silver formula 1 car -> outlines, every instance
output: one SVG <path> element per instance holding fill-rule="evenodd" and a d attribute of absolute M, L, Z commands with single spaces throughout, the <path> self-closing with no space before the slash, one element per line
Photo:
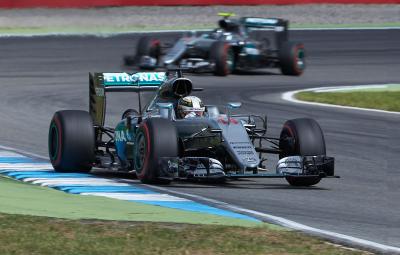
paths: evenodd
<path fill-rule="evenodd" d="M 50 160 L 56 172 L 89 172 L 93 167 L 112 169 L 120 171 L 135 171 L 139 179 L 145 183 L 168 183 L 172 180 L 179 179 L 213 180 L 222 181 L 228 178 L 285 178 L 293 186 L 308 186 L 316 184 L 324 177 L 334 177 L 334 158 L 326 156 L 324 136 L 320 127 L 315 120 L 305 118 L 289 120 L 284 124 L 280 136 L 275 138 L 266 135 L 267 127 L 266 118 L 252 114 L 242 115 L 234 114 L 235 109 L 242 105 L 238 103 L 227 103 L 225 113 L 221 113 L 217 106 L 207 104 L 204 117 L 178 119 L 176 110 L 177 100 L 197 90 L 189 79 L 183 77 L 179 69 L 172 72 L 122 73 L 98 73 L 90 74 L 90 105 L 89 112 L 73 110 L 60 111 L 55 113 L 50 125 L 48 142 Z M 112 128 L 104 126 L 106 109 L 106 94 L 113 91 L 137 92 L 139 101 L 139 110 L 129 109 L 122 114 L 122 120 Z M 266 159 L 262 156 L 267 153 L 278 154 L 280 159 L 273 170 L 265 169 L 264 164 Z M 142 108 L 141 101 L 141 94 L 145 91 L 154 91 L 154 98 Z"/>
<path fill-rule="evenodd" d="M 284 75 L 301 75 L 305 69 L 305 49 L 303 43 L 288 41 L 288 20 L 269 18 L 245 17 L 238 19 L 230 19 L 228 12 L 218 23 L 219 27 L 212 32 L 202 33 L 190 32 L 173 43 L 166 43 L 159 38 L 148 36 L 141 37 L 137 45 L 135 56 L 125 56 L 125 65 L 135 65 L 144 70 L 153 70 L 159 67 L 168 68 L 172 66 L 179 66 L 198 73 L 205 72 L 213 73 L 222 77 L 237 70 L 250 70 L 262 68 L 279 68 Z M 267 30 L 272 32 L 264 32 L 257 38 L 254 31 Z"/>

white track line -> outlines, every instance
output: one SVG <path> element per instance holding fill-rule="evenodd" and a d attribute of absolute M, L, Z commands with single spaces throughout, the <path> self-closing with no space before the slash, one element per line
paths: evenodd
<path fill-rule="evenodd" d="M 310 105 L 327 107 L 345 109 L 356 110 L 373 112 L 400 115 L 400 112 L 385 111 L 385 110 L 372 109 L 356 107 L 346 106 L 336 105 L 323 103 L 311 102 L 299 100 L 295 98 L 295 94 L 302 92 L 321 90 L 328 87 L 317 87 L 319 88 L 315 88 L 305 89 L 299 90 L 286 92 L 281 95 L 281 99 L 288 101 L 293 103 Z M 364 87 L 369 85 L 359 85 Z M 328 88 L 334 88 L 333 86 Z M 370 85 L 373 86 L 378 86 L 376 85 Z M 383 84 L 381 85 L 385 85 L 387 84 Z M 337 87 L 341 87 L 343 86 L 339 86 Z M 353 86 L 351 87 L 355 87 L 357 86 Z"/>
<path fill-rule="evenodd" d="M 165 194 L 135 194 L 119 193 L 97 192 L 89 192 L 87 193 L 80 193 L 80 195 L 86 195 L 99 196 L 117 199 L 121 200 L 140 201 L 153 201 L 172 202 L 186 202 L 190 201 L 190 200 Z"/>
<path fill-rule="evenodd" d="M 15 152 L 28 156 L 40 159 L 45 159 L 47 162 L 49 159 L 50 158 L 37 154 L 36 154 L 19 149 L 14 148 L 6 146 L 4 146 L 0 145 L 0 149 L 3 150 L 12 151 L 10 152 Z"/>
<path fill-rule="evenodd" d="M 11 164 L 5 163 L 0 163 L 0 169 L 2 170 L 6 170 L 25 171 L 53 171 L 53 167 L 51 165 L 47 164 L 36 164 L 16 163 L 9 163 Z"/>
<path fill-rule="evenodd" d="M 0 157 L 11 157 L 20 158 L 24 158 L 26 157 L 18 153 L 12 151 L 6 150 L 2 151 L 4 150 L 0 150 Z"/>
<path fill-rule="evenodd" d="M 129 184 L 121 183 L 119 183 L 113 180 L 99 180 L 95 178 L 64 178 L 60 179 L 40 178 L 25 178 L 24 181 L 26 182 L 30 182 L 33 184 L 37 184 L 43 186 L 65 185 L 76 185 L 97 186 L 111 185 L 115 186 L 129 186 Z"/>

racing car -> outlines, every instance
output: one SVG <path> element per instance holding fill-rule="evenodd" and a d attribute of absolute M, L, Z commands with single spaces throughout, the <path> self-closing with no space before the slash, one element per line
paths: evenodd
<path fill-rule="evenodd" d="M 210 72 L 221 77 L 238 70 L 249 70 L 261 68 L 278 67 L 284 75 L 291 75 L 298 76 L 302 74 L 305 68 L 305 49 L 303 43 L 293 42 L 288 40 L 288 21 L 283 19 L 269 18 L 243 17 L 239 19 L 230 19 L 231 13 L 222 13 L 223 18 L 218 23 L 219 27 L 212 32 L 197 35 L 195 32 L 191 32 L 178 40 L 174 45 L 166 43 L 162 43 L 160 39 L 147 36 L 141 37 L 138 42 L 135 56 L 126 56 L 124 59 L 126 65 L 135 65 L 142 69 L 154 70 L 158 67 L 170 67 L 179 66 L 197 72 Z M 273 30 L 272 38 L 264 37 L 260 39 L 253 38 L 253 30 Z"/>
<path fill-rule="evenodd" d="M 216 105 L 205 105 L 204 115 L 200 117 L 179 118 L 176 107 L 178 100 L 202 89 L 193 87 L 192 82 L 179 71 L 170 72 L 106 73 L 89 73 L 89 111 L 75 110 L 63 110 L 55 113 L 49 126 L 48 147 L 50 160 L 56 172 L 89 172 L 92 168 L 134 172 L 143 183 L 167 184 L 174 180 L 204 180 L 223 181 L 227 179 L 248 178 L 286 178 L 289 184 L 296 186 L 308 186 L 317 184 L 324 177 L 334 177 L 334 158 L 326 156 L 325 142 L 322 130 L 315 120 L 306 118 L 288 120 L 284 124 L 279 137 L 270 137 L 266 135 L 267 129 L 266 117 L 250 114 L 235 114 L 235 109 L 241 107 L 241 102 L 227 102 L 224 114 Z M 113 127 L 105 127 L 106 103 L 106 95 L 111 92 L 137 92 L 139 105 L 138 109 L 128 109 L 123 113 L 120 121 Z M 266 159 L 264 154 L 277 154 L 280 158 L 276 165 L 276 169 L 266 169 L 264 165 Z M 154 94 L 147 104 L 142 105 L 141 94 L 151 90 Z"/>

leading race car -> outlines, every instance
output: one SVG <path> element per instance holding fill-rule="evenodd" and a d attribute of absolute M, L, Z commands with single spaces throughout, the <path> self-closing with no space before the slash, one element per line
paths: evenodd
<path fill-rule="evenodd" d="M 238 19 L 230 19 L 231 14 L 224 13 L 224 18 L 219 21 L 219 27 L 212 32 L 199 34 L 191 33 L 182 37 L 174 45 L 170 44 L 164 43 L 158 38 L 146 36 L 140 38 L 137 47 L 136 56 L 125 56 L 125 64 L 130 65 L 135 65 L 142 69 L 152 70 L 158 67 L 164 67 L 179 66 L 195 72 L 210 72 L 220 76 L 224 76 L 237 70 L 250 70 L 259 68 L 276 67 L 280 68 L 281 72 L 286 75 L 293 75 L 297 76 L 302 74 L 305 68 L 305 49 L 302 43 L 288 41 L 288 21 L 282 19 L 268 18 L 245 17 Z M 267 33 L 263 33 L 263 38 L 254 38 L 253 30 L 273 30 L 272 37 L 266 37 Z"/>
<path fill-rule="evenodd" d="M 203 106 L 201 102 L 196 103 L 201 110 L 205 110 L 203 114 L 189 118 L 178 114 L 177 104 L 197 90 L 189 79 L 183 77 L 179 69 L 173 76 L 170 72 L 124 73 L 98 73 L 90 74 L 90 83 L 89 111 L 65 110 L 56 112 L 51 120 L 48 143 L 50 160 L 56 172 L 89 172 L 93 167 L 125 171 L 135 171 L 139 179 L 145 183 L 167 183 L 176 179 L 193 179 L 222 181 L 228 178 L 264 177 L 275 178 L 285 178 L 293 186 L 308 186 L 316 184 L 324 177 L 334 177 L 334 158 L 326 156 L 325 142 L 322 130 L 315 120 L 306 118 L 288 120 L 283 126 L 280 137 L 275 138 L 266 136 L 267 127 L 266 118 L 250 114 L 243 115 L 233 114 L 234 110 L 242 105 L 238 103 L 228 103 L 226 113 L 221 113 L 217 106 L 211 105 Z M 106 110 L 106 94 L 115 91 L 138 92 L 139 110 L 129 109 L 122 114 L 122 120 L 113 128 L 104 126 Z M 266 159 L 262 156 L 267 153 L 278 154 L 280 159 L 274 171 L 266 170 L 263 164 Z M 141 96 L 145 91 L 154 91 L 154 98 L 142 108 Z M 184 104 L 190 104 L 191 99 Z M 269 146 L 263 146 L 265 141 Z"/>

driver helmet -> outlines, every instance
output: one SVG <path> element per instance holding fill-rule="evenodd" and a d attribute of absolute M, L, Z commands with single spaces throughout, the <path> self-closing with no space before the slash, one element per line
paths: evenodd
<path fill-rule="evenodd" d="M 187 96 L 180 99 L 179 98 L 177 109 L 178 116 L 181 118 L 200 117 L 204 115 L 205 108 L 203 103 L 200 98 L 199 98 L 195 96 Z"/>

